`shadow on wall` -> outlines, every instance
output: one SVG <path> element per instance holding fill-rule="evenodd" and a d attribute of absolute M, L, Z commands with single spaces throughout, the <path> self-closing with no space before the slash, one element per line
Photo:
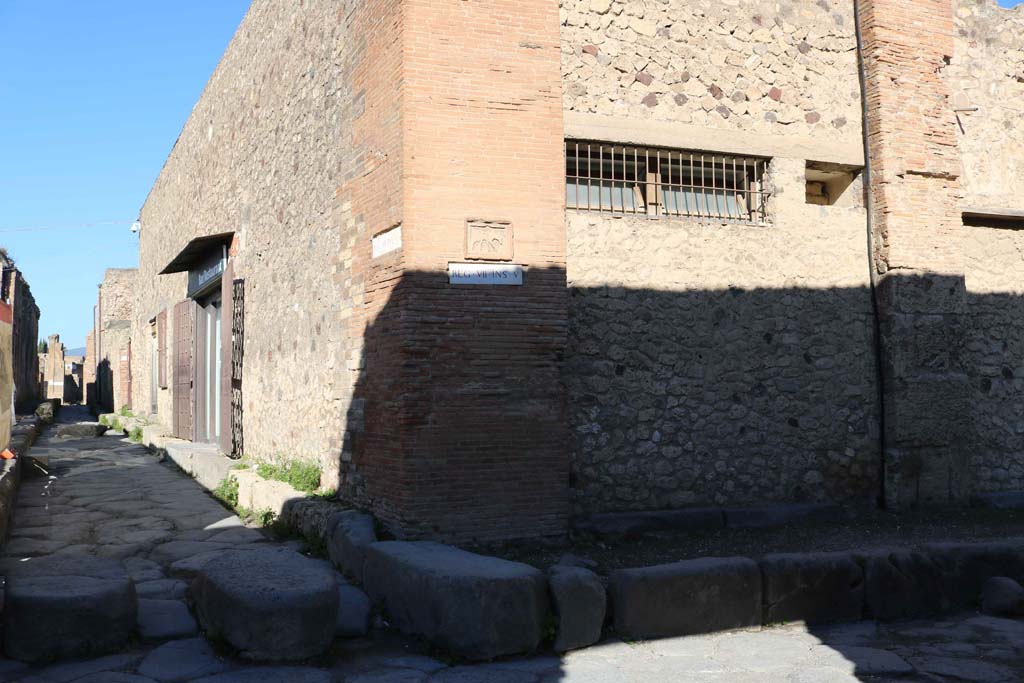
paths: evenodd
<path fill-rule="evenodd" d="M 353 389 L 342 446 L 338 491 L 346 498 L 372 511 L 388 530 L 401 537 L 428 536 L 450 540 L 564 535 L 568 508 L 568 460 L 564 393 L 559 373 L 567 329 L 565 271 L 540 269 L 529 272 L 524 286 L 450 286 L 445 272 L 409 272 L 394 281 L 367 282 L 368 309 L 375 310 L 371 292 L 380 303 L 362 338 L 362 364 Z M 391 285 L 385 297 L 375 288 Z"/>
<path fill-rule="evenodd" d="M 72 374 L 65 374 L 63 382 L 64 390 L 63 402 L 66 404 L 77 404 L 81 402 L 82 397 L 82 393 L 76 376 Z"/>
<path fill-rule="evenodd" d="M 109 413 L 114 411 L 113 404 L 113 373 L 108 359 L 103 359 L 97 364 L 95 382 L 88 385 L 92 388 L 92 395 L 88 401 L 89 405 L 95 405 L 99 413 Z"/>
<path fill-rule="evenodd" d="M 401 536 L 431 536 L 460 541 L 564 534 L 568 514 L 816 500 L 874 507 L 882 495 L 881 418 L 874 312 L 868 287 L 814 289 L 800 287 L 669 291 L 612 285 L 593 287 L 566 286 L 562 269 L 528 269 L 523 286 L 450 285 L 445 272 L 412 272 L 400 276 L 364 333 L 362 362 L 347 413 L 337 490 L 345 498 L 374 512 L 390 531 Z M 954 500 L 964 498 L 974 477 L 981 490 L 1024 489 L 1024 404 L 1017 400 L 1024 388 L 1024 300 L 1014 295 L 964 293 L 964 278 L 900 276 L 881 286 L 881 335 L 886 348 L 886 418 L 897 441 L 887 444 L 889 487 L 904 508 L 935 503 L 955 484 Z M 921 458 L 934 458 L 943 484 L 929 482 Z M 974 445 L 981 449 L 970 466 L 964 453 Z"/>
<path fill-rule="evenodd" d="M 866 287 L 812 289 L 798 287 L 670 291 L 621 286 L 573 286 L 559 269 L 530 269 L 522 286 L 452 286 L 444 272 L 406 273 L 393 284 L 363 338 L 363 357 L 348 409 L 338 490 L 342 497 L 372 511 L 390 532 L 407 537 L 429 536 L 457 542 L 565 533 L 570 500 L 576 512 L 677 508 L 691 505 L 819 500 L 875 505 L 882 487 L 879 387 L 872 292 Z M 996 486 L 985 473 L 985 456 L 1024 477 L 1024 408 L 1018 399 L 1024 385 L 1024 297 L 965 293 L 963 278 L 898 276 L 881 289 L 882 333 L 891 385 L 885 396 L 905 401 L 914 396 L 916 377 L 935 400 L 953 398 L 952 404 L 909 403 L 932 416 L 921 433 L 898 433 L 907 448 L 973 451 L 972 444 L 986 444 L 961 485 Z M 870 622 L 853 628 L 806 627 L 800 648 L 819 647 L 829 668 L 874 681 L 885 638 L 872 636 Z M 966 421 L 954 420 L 958 441 L 934 433 L 950 409 L 964 414 Z M 909 468 L 895 471 L 909 491 L 922 474 Z M 978 434 L 985 415 L 1002 427 Z M 562 673 L 573 675 L 571 661 L 565 661 Z"/>

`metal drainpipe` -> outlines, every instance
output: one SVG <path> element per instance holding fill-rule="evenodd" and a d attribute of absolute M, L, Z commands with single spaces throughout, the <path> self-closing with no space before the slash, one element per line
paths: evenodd
<path fill-rule="evenodd" d="M 868 119 L 867 79 L 860 9 L 860 0 L 853 0 L 855 16 L 855 31 L 858 61 L 858 71 L 861 96 L 862 122 L 862 136 L 864 155 L 863 183 L 865 192 L 865 199 L 870 290 L 872 306 L 877 398 L 879 413 L 879 487 L 877 504 L 880 509 L 886 509 L 885 480 L 886 466 L 885 391 L 885 375 L 883 370 L 881 325 L 877 291 L 877 273 L 874 260 L 874 201 L 872 191 L 873 178 L 870 151 Z"/>

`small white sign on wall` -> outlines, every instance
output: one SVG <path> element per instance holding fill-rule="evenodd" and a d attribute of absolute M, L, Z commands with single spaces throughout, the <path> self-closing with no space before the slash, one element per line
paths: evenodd
<path fill-rule="evenodd" d="M 448 263 L 449 283 L 463 285 L 523 285 L 523 266 L 514 264 L 460 263 Z"/>
<path fill-rule="evenodd" d="M 402 246 L 402 237 L 401 224 L 372 237 L 371 243 L 372 259 L 400 249 Z"/>

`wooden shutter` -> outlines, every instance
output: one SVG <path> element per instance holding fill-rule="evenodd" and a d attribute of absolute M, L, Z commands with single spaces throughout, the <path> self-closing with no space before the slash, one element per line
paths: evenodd
<path fill-rule="evenodd" d="M 174 354 L 172 399 L 174 407 L 173 416 L 173 431 L 175 437 L 188 440 L 193 440 L 193 425 L 194 399 L 193 376 L 195 305 L 192 300 L 186 300 L 174 306 Z"/>
<path fill-rule="evenodd" d="M 231 350 L 230 383 L 231 393 L 230 398 L 231 418 L 230 422 L 232 439 L 231 452 L 234 457 L 243 457 L 244 452 L 242 387 L 242 374 L 244 350 L 244 326 L 245 308 L 244 304 L 245 294 L 244 279 L 239 279 L 232 282 L 231 289 L 232 310 L 231 315 Z"/>
<path fill-rule="evenodd" d="M 159 388 L 166 389 L 168 385 L 167 374 L 167 312 L 165 308 L 158 314 L 156 319 L 157 327 L 157 343 L 158 383 Z"/>

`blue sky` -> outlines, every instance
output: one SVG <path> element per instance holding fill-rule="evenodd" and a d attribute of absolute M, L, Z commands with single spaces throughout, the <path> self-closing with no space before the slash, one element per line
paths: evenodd
<path fill-rule="evenodd" d="M 59 332 L 67 347 L 83 346 L 89 328 L 98 285 L 106 267 L 134 267 L 137 262 L 137 239 L 128 230 L 202 89 L 250 3 L 243 0 L 0 0 L 0 171 L 0 245 L 5 245 L 25 273 L 41 309 L 40 336 Z"/>
<path fill-rule="evenodd" d="M 0 244 L 7 246 L 28 279 L 41 310 L 40 336 L 59 332 L 68 347 L 82 346 L 89 329 L 97 286 L 106 267 L 134 267 L 137 262 L 137 240 L 128 230 L 202 89 L 250 2 L 243 0 L 0 0 L 0 177 Z M 999 0 L 1005 6 L 1017 5 L 1019 0 Z"/>

